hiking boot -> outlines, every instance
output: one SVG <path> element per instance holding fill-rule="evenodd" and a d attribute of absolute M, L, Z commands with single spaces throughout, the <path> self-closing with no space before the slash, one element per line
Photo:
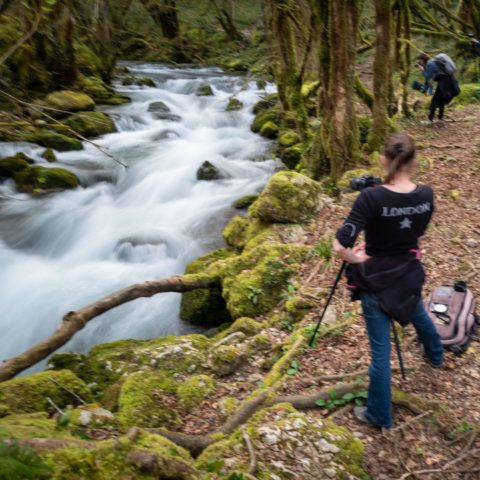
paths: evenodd
<path fill-rule="evenodd" d="M 425 362 L 429 364 L 432 368 L 440 369 L 443 368 L 444 364 L 443 360 L 439 363 L 434 363 L 425 353 L 422 355 Z"/>
<path fill-rule="evenodd" d="M 421 122 L 420 120 L 420 125 L 427 126 L 431 126 L 433 125 L 433 121 L 431 120 L 422 120 Z"/>
<path fill-rule="evenodd" d="M 391 428 L 389 427 L 385 427 L 375 423 L 371 421 L 370 420 L 367 416 L 367 407 L 365 406 L 355 406 L 353 412 L 355 418 L 359 421 L 366 424 L 379 428 L 388 430 Z"/>

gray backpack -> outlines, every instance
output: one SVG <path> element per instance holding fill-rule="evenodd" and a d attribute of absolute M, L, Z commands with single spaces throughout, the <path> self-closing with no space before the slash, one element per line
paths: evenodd
<path fill-rule="evenodd" d="M 437 63 L 440 64 L 446 74 L 452 76 L 455 74 L 456 70 L 456 66 L 454 62 L 449 55 L 445 54 L 446 53 L 442 53 L 437 55 L 432 59 Z"/>
<path fill-rule="evenodd" d="M 426 310 L 432 319 L 441 339 L 443 345 L 447 349 L 458 355 L 466 351 L 472 338 L 475 338 L 475 331 L 478 323 L 480 323 L 480 318 L 475 316 L 475 300 L 471 290 L 468 289 L 466 283 L 462 281 L 457 281 L 454 286 L 443 286 L 435 288 L 431 293 L 426 302 Z"/>

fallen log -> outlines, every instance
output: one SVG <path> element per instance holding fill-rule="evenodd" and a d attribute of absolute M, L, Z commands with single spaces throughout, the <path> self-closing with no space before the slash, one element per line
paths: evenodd
<path fill-rule="evenodd" d="M 220 280 L 217 276 L 196 274 L 192 275 L 175 276 L 165 279 L 136 284 L 117 291 L 79 310 L 67 313 L 63 318 L 62 322 L 54 333 L 46 339 L 38 343 L 28 350 L 17 356 L 3 362 L 0 366 L 0 381 L 4 381 L 12 378 L 19 373 L 44 359 L 66 343 L 91 320 L 104 313 L 116 307 L 139 298 L 151 297 L 159 293 L 168 292 L 180 293 L 198 289 L 215 287 L 220 285 Z"/>

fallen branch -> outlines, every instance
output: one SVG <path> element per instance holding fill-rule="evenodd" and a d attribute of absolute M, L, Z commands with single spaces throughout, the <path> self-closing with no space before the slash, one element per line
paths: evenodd
<path fill-rule="evenodd" d="M 88 405 L 87 404 L 80 396 L 70 389 L 67 388 L 60 384 L 58 381 L 51 377 L 48 377 L 48 379 L 54 383 L 62 389 L 73 396 L 75 398 L 82 404 L 84 405 Z"/>
<path fill-rule="evenodd" d="M 173 276 L 167 279 L 147 282 L 133 285 L 113 293 L 92 304 L 74 312 L 69 312 L 64 316 L 61 324 L 52 335 L 21 354 L 6 361 L 0 365 L 0 381 L 7 380 L 42 360 L 65 344 L 92 319 L 114 308 L 139 298 L 150 297 L 163 292 L 173 292 L 180 293 L 198 289 L 215 287 L 219 286 L 220 281 L 217 277 L 210 275 L 198 275 Z"/>
<path fill-rule="evenodd" d="M 254 475 L 256 474 L 257 468 L 257 463 L 256 456 L 251 439 L 247 432 L 243 430 L 242 435 L 242 436 L 246 444 L 250 459 L 250 462 L 246 475 L 250 476 L 250 478 L 255 478 Z"/>
<path fill-rule="evenodd" d="M 391 432 L 395 432 L 401 430 L 415 422 L 433 413 L 430 409 L 427 411 L 422 413 L 414 417 L 400 425 L 392 429 L 391 428 Z"/>
<path fill-rule="evenodd" d="M 368 370 L 359 370 L 359 371 L 348 373 L 343 373 L 331 375 L 325 375 L 313 378 L 313 382 L 320 383 L 330 381 L 341 380 L 349 378 L 354 378 L 368 375 Z M 415 371 L 414 367 L 406 367 L 405 370 L 407 372 Z M 392 368 L 391 371 L 392 373 L 396 373 L 401 370 L 398 368 Z"/>
<path fill-rule="evenodd" d="M 476 473 L 480 472 L 480 468 L 475 468 L 473 469 L 448 470 L 436 469 L 428 469 L 409 472 L 406 473 L 402 475 L 399 479 L 400 480 L 404 480 L 411 476 L 427 474 L 434 473 L 466 473 L 464 474 L 471 473 Z"/>

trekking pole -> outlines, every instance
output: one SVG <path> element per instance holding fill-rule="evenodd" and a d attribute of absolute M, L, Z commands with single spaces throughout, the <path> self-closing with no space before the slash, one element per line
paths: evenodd
<path fill-rule="evenodd" d="M 395 324 L 395 320 L 392 320 L 392 326 L 394 337 L 394 341 L 396 349 L 396 352 L 398 357 L 401 374 L 403 379 L 406 380 L 406 376 L 405 369 L 401 352 L 399 339 L 397 330 Z"/>
<path fill-rule="evenodd" d="M 341 278 L 343 272 L 346 266 L 346 262 L 343 261 L 334 283 L 331 290 L 325 306 L 323 311 L 319 319 L 313 334 L 309 342 L 309 346 L 312 347 L 319 328 L 322 322 L 328 307 L 332 299 L 337 286 Z"/>

